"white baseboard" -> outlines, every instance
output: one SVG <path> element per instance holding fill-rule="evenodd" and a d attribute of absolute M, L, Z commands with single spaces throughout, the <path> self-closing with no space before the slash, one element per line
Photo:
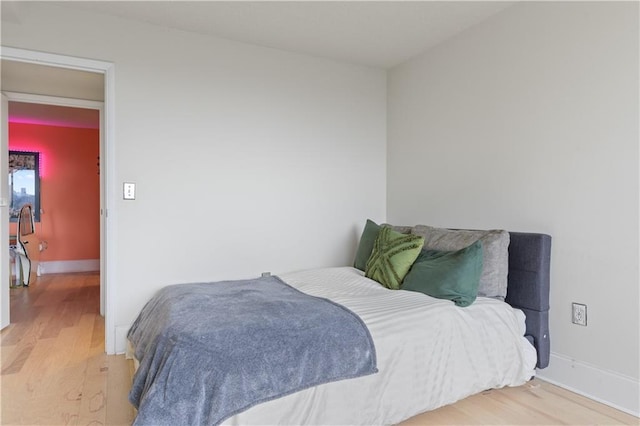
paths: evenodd
<path fill-rule="evenodd" d="M 126 336 L 131 326 L 129 324 L 125 326 L 116 326 L 115 333 L 115 354 L 123 354 L 127 352 L 127 340 Z"/>
<path fill-rule="evenodd" d="M 100 271 L 100 259 L 87 259 L 85 260 L 54 261 L 43 261 L 39 262 L 42 275 L 43 274 L 67 273 L 80 272 L 85 272 Z"/>
<path fill-rule="evenodd" d="M 542 370 L 538 370 L 536 374 L 538 378 L 612 407 L 640 418 L 640 380 L 615 372 L 597 367 L 568 357 L 560 354 L 551 353 L 549 366 Z"/>

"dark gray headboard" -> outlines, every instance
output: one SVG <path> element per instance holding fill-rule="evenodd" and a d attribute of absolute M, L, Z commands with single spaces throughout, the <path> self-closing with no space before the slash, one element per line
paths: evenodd
<path fill-rule="evenodd" d="M 551 236 L 545 234 L 510 232 L 508 286 L 506 301 L 512 306 L 522 310 L 526 316 L 526 336 L 536 349 L 538 356 L 537 368 L 544 368 L 548 366 L 550 353 L 549 319 L 548 315 L 549 307 L 550 269 Z"/>

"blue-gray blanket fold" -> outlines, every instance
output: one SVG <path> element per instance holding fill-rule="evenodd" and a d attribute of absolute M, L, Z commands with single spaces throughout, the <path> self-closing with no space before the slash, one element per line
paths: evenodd
<path fill-rule="evenodd" d="M 359 317 L 347 309 L 328 300 L 306 295 L 272 276 L 251 280 L 175 285 L 163 288 L 145 306 L 129 331 L 128 337 L 133 344 L 140 366 L 134 378 L 128 400 L 139 409 L 134 425 L 214 425 L 256 404 L 324 383 L 371 374 L 377 372 L 375 349 L 369 331 Z"/>

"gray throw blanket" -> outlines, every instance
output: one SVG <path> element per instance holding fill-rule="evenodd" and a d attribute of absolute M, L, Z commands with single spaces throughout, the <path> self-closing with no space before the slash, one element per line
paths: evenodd
<path fill-rule="evenodd" d="M 274 276 L 250 280 L 174 285 L 163 288 L 147 303 L 129 331 L 128 337 L 133 344 L 140 366 L 134 378 L 129 400 L 138 410 L 134 425 L 214 425 L 254 405 L 323 383 L 377 373 L 375 348 L 368 330 L 360 318 L 344 307 L 328 300 L 303 294 Z"/>

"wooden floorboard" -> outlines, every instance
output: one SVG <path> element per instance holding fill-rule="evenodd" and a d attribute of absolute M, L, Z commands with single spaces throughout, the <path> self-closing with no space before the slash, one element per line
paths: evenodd
<path fill-rule="evenodd" d="M 8 425 L 131 425 L 135 412 L 127 399 L 133 372 L 133 364 L 122 356 L 107 356 L 104 352 L 104 320 L 99 314 L 99 275 L 94 273 L 48 275 L 40 277 L 29 288 L 11 288 L 11 325 L 0 333 L 0 424 Z M 402 426 L 435 425 L 640 425 L 640 419 L 540 380 L 535 379 L 524 386 L 487 391 L 442 408 L 416 416 L 402 423 Z"/>
<path fill-rule="evenodd" d="M 128 361 L 122 356 L 107 356 L 104 352 L 104 319 L 99 314 L 99 275 L 94 273 L 47 275 L 40 277 L 27 288 L 11 288 L 11 325 L 2 331 L 0 349 L 2 363 L 0 371 L 0 424 L 5 425 L 82 425 L 131 424 L 134 416 L 133 407 L 126 401 L 131 379 Z M 110 390 L 113 403 L 110 410 L 107 406 Z"/>
<path fill-rule="evenodd" d="M 491 390 L 470 397 L 456 403 L 415 417 L 402 423 L 402 426 L 423 425 L 596 425 L 640 425 L 640 419 L 625 413 L 540 380 L 535 379 L 520 387 Z"/>

